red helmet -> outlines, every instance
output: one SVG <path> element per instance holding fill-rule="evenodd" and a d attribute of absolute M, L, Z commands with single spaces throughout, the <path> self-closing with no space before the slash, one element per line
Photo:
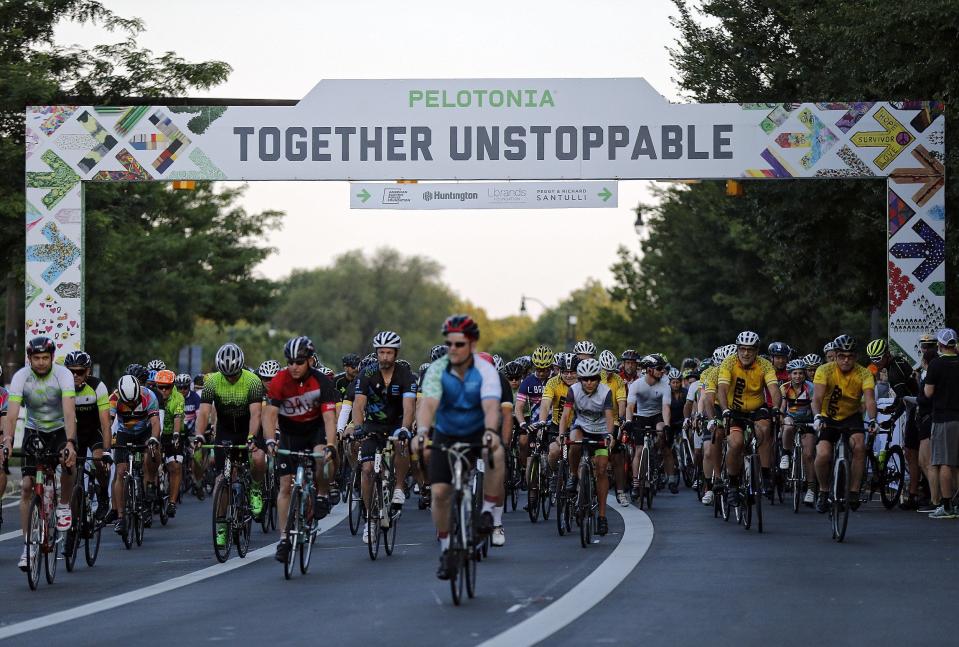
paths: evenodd
<path fill-rule="evenodd" d="M 444 323 L 442 329 L 443 336 L 453 333 L 461 333 L 469 339 L 474 341 L 479 339 L 480 335 L 479 327 L 476 323 L 469 315 L 463 314 L 449 316 Z"/>

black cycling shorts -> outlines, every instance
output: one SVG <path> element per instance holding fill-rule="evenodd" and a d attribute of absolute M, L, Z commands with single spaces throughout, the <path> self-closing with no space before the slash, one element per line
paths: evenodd
<path fill-rule="evenodd" d="M 222 445 L 228 443 L 235 448 L 242 448 L 246 451 L 247 445 L 247 434 L 242 432 L 233 434 L 224 432 L 218 432 L 215 437 L 213 445 Z M 214 449 L 215 466 L 218 473 L 223 470 L 226 454 L 226 450 L 219 447 Z M 240 452 L 234 452 L 234 457 L 239 456 Z"/>
<path fill-rule="evenodd" d="M 87 455 L 88 451 L 92 450 L 101 449 L 103 444 L 102 430 L 98 427 L 89 429 L 77 429 L 77 446 L 76 450 L 78 459 L 84 459 Z"/>
<path fill-rule="evenodd" d="M 864 424 L 862 414 L 856 414 L 839 421 L 833 420 L 828 418 L 823 420 L 823 426 L 820 430 L 818 436 L 818 441 L 826 441 L 834 444 L 839 440 L 842 435 L 848 438 L 854 434 L 864 434 Z"/>
<path fill-rule="evenodd" d="M 644 441 L 644 436 L 647 431 L 655 431 L 658 424 L 664 422 L 661 415 L 654 416 L 636 416 L 627 424 L 627 430 L 633 443 L 637 445 L 642 445 Z"/>
<path fill-rule="evenodd" d="M 761 407 L 753 411 L 748 412 L 740 411 L 731 411 L 730 420 L 728 424 L 730 430 L 735 429 L 743 430 L 751 423 L 771 419 L 771 413 L 769 409 L 765 407 Z"/>
<path fill-rule="evenodd" d="M 184 454 L 184 443 L 188 440 L 184 434 L 180 434 L 180 439 L 178 443 L 174 443 L 173 433 L 170 434 L 162 434 L 160 438 L 164 458 L 165 462 L 175 461 L 182 462 Z"/>
<path fill-rule="evenodd" d="M 146 430 L 136 433 L 120 430 L 117 433 L 113 446 L 113 458 L 115 463 L 125 463 L 128 459 L 129 451 L 123 447 L 126 445 L 144 445 L 151 436 L 150 430 Z"/>
<path fill-rule="evenodd" d="M 452 480 L 452 473 L 447 453 L 442 447 L 459 442 L 474 444 L 482 443 L 486 432 L 485 430 L 463 437 L 457 437 L 447 436 L 435 431 L 432 436 L 431 451 L 429 462 L 429 479 L 431 483 L 451 484 Z M 472 449 L 468 454 L 471 460 L 480 457 L 482 449 Z"/>
<path fill-rule="evenodd" d="M 34 477 L 40 464 L 39 458 L 34 448 L 34 438 L 39 438 L 44 449 L 40 454 L 48 456 L 47 452 L 51 450 L 55 452 L 52 458 L 48 458 L 44 463 L 52 462 L 54 466 L 59 463 L 59 453 L 64 447 L 66 443 L 65 430 L 63 428 L 50 432 L 40 432 L 33 430 L 26 430 L 22 444 L 23 458 L 21 473 L 23 477 Z"/>
<path fill-rule="evenodd" d="M 325 446 L 325 437 L 318 426 L 314 433 L 302 434 L 291 434 L 287 432 L 281 433 L 277 448 L 290 451 L 312 451 L 318 446 Z M 279 477 L 294 474 L 299 463 L 293 458 L 288 455 L 276 454 L 276 472 Z"/>

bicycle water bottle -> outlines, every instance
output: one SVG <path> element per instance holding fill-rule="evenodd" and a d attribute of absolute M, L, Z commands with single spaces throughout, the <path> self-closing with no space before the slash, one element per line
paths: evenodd
<path fill-rule="evenodd" d="M 43 508 L 45 517 L 49 515 L 54 505 L 54 487 L 52 481 L 47 481 L 44 485 Z"/>
<path fill-rule="evenodd" d="M 879 451 L 878 460 L 880 469 L 884 469 L 886 463 L 887 457 L 887 452 L 885 448 L 884 448 Z"/>

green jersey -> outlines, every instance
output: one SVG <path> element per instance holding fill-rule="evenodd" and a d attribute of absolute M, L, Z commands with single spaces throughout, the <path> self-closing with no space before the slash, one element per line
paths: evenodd
<path fill-rule="evenodd" d="M 163 427 L 162 434 L 167 435 L 172 434 L 174 429 L 174 420 L 176 417 L 183 418 L 185 411 L 185 401 L 183 396 L 178 390 L 174 389 L 166 401 L 163 408 L 164 413 L 163 420 Z"/>
<path fill-rule="evenodd" d="M 218 371 L 206 376 L 201 396 L 201 404 L 210 404 L 214 406 L 217 416 L 217 433 L 246 436 L 249 432 L 251 404 L 262 404 L 264 390 L 260 378 L 250 371 L 244 369 L 236 381 L 232 383 Z"/>

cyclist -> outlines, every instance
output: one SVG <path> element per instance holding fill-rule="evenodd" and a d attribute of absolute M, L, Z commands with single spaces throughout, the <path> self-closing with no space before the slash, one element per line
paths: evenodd
<path fill-rule="evenodd" d="M 445 580 L 455 576 L 455 565 L 448 557 L 450 524 L 452 472 L 443 446 L 457 442 L 486 445 L 493 456 L 487 463 L 484 484 L 482 512 L 476 530 L 482 535 L 489 535 L 495 526 L 502 527 L 502 506 L 497 505 L 501 499 L 504 482 L 504 451 L 496 434 L 500 423 L 502 389 L 499 377 L 492 365 L 480 359 L 475 351 L 480 335 L 479 327 L 469 315 L 451 315 L 443 324 L 442 333 L 446 338 L 447 354 L 432 363 L 426 374 L 422 385 L 423 397 L 417 413 L 417 447 L 423 447 L 427 430 L 434 425 L 429 473 L 432 486 L 432 516 L 437 532 L 441 553 L 437 577 Z"/>
<path fill-rule="evenodd" d="M 549 425 L 541 431 L 541 442 L 549 442 L 548 462 L 554 473 L 561 455 L 562 449 L 557 439 L 562 409 L 569 387 L 576 383 L 578 378 L 576 371 L 577 360 L 572 353 L 560 353 L 558 368 L 559 373 L 548 380 L 544 388 L 539 410 L 540 425 Z M 575 486 L 572 474 L 565 485 L 567 489 L 573 489 Z"/>
<path fill-rule="evenodd" d="M 340 395 L 341 400 L 345 398 L 350 384 L 357 379 L 361 359 L 357 353 L 348 353 L 342 357 L 343 372 L 339 373 L 334 376 L 334 385 Z"/>
<path fill-rule="evenodd" d="M 780 386 L 781 400 L 781 410 L 784 416 L 782 439 L 784 451 L 779 468 L 785 472 L 790 469 L 790 458 L 797 430 L 801 433 L 802 457 L 807 489 L 803 502 L 810 506 L 814 504 L 816 495 L 813 463 L 815 455 L 816 436 L 810 424 L 813 420 L 811 406 L 814 389 L 813 382 L 806 378 L 806 366 L 802 359 L 788 361 L 786 367 L 790 375 L 790 380 Z M 801 487 L 797 482 L 796 487 Z"/>
<path fill-rule="evenodd" d="M 814 381 L 815 388 L 812 404 L 815 428 L 819 439 L 816 450 L 815 467 L 819 488 L 819 494 L 816 504 L 817 511 L 824 514 L 829 508 L 828 498 L 831 481 L 830 468 L 834 444 L 844 435 L 848 438 L 852 454 L 849 489 L 849 506 L 854 511 L 860 506 L 859 489 L 863 474 L 865 462 L 864 426 L 861 405 L 863 398 L 870 423 L 870 431 L 874 431 L 877 412 L 874 391 L 875 384 L 873 375 L 868 369 L 856 363 L 856 341 L 848 335 L 840 335 L 832 343 L 836 358 L 836 362 L 827 362 L 818 369 Z"/>
<path fill-rule="evenodd" d="M 578 381 L 570 386 L 564 402 L 564 414 L 560 417 L 559 436 L 562 442 L 569 430 L 570 440 L 575 443 L 587 437 L 591 440 L 607 442 L 614 432 L 614 406 L 612 389 L 602 381 L 600 363 L 591 357 L 579 361 L 576 370 Z M 592 449 L 594 460 L 595 488 L 598 505 L 597 535 L 607 535 L 606 501 L 609 484 L 606 474 L 608 463 L 608 445 Z M 572 444 L 569 453 L 570 464 L 577 475 L 582 449 L 580 445 Z"/>
<path fill-rule="evenodd" d="M 182 373 L 176 376 L 174 384 L 176 389 L 184 399 L 183 436 L 193 438 L 196 434 L 196 419 L 200 404 L 200 394 L 194 391 L 192 387 L 192 377 L 187 373 Z M 202 454 L 198 452 L 187 452 L 191 458 L 190 463 L 194 478 L 193 493 L 199 497 L 202 492 L 201 480 L 203 467 Z M 187 453 L 185 446 L 183 451 Z M 187 462 L 186 457 L 183 464 Z"/>
<path fill-rule="evenodd" d="M 145 445 L 149 448 L 144 457 L 144 479 L 146 500 L 152 503 L 156 496 L 159 440 L 161 433 L 158 399 L 152 391 L 142 386 L 135 376 L 127 374 L 120 378 L 117 388 L 111 396 L 111 414 L 115 419 L 117 430 L 114 454 L 116 469 L 113 486 L 112 508 L 118 519 L 114 529 L 121 535 L 125 533 L 127 521 L 123 513 L 125 504 L 123 480 L 127 470 L 128 445 Z M 148 517 L 143 524 L 148 527 L 153 520 Z"/>
<path fill-rule="evenodd" d="M 810 381 L 814 379 L 816 370 L 822 365 L 822 358 L 817 354 L 811 353 L 804 356 L 802 359 L 805 365 L 806 375 L 806 379 Z"/>
<path fill-rule="evenodd" d="M 770 344 L 767 349 L 770 361 L 776 371 L 777 379 L 781 385 L 787 382 L 791 379 L 791 374 L 786 366 L 792 351 L 790 347 L 785 343 L 780 341 L 777 341 Z M 771 405 L 770 401 L 767 397 L 767 405 Z"/>
<path fill-rule="evenodd" d="M 501 414 L 500 419 L 499 438 L 501 445 L 504 449 L 504 461 L 505 459 L 505 448 L 510 446 L 512 441 L 513 427 L 515 422 L 514 415 L 514 392 L 505 374 L 505 365 L 497 371 L 501 387 L 500 410 Z M 491 512 L 494 521 L 498 519 L 501 523 L 494 523 L 491 535 L 491 542 L 493 546 L 502 547 L 505 543 L 505 531 L 501 522 L 505 504 L 505 469 L 503 469 L 504 480 L 500 495 L 497 501 L 493 502 L 493 508 Z M 496 366 L 496 356 L 485 352 L 478 352 L 478 356 Z"/>
<path fill-rule="evenodd" d="M 735 353 L 726 358 L 720 366 L 718 374 L 718 399 L 724 420 L 729 420 L 727 457 L 726 466 L 730 484 L 728 498 L 730 506 L 740 506 L 739 478 L 743 467 L 744 429 L 751 422 L 759 445 L 763 490 L 769 488 L 773 441 L 769 436 L 771 412 L 766 406 L 766 390 L 771 393 L 773 410 L 777 416 L 782 401 L 775 370 L 770 362 L 758 356 L 759 335 L 751 331 L 743 331 L 737 336 Z"/>
<path fill-rule="evenodd" d="M 823 355 L 825 358 L 825 362 L 828 363 L 835 362 L 836 358 L 836 350 L 833 341 L 828 341 L 824 346 L 823 351 Z"/>
<path fill-rule="evenodd" d="M 77 429 L 77 455 L 81 460 L 87 456 L 88 450 L 92 450 L 93 458 L 101 460 L 104 452 L 110 452 L 112 437 L 110 415 L 110 395 L 105 383 L 91 375 L 92 357 L 84 351 L 72 351 L 65 356 L 64 365 L 73 375 Z M 107 465 L 102 462 L 95 462 L 94 469 L 99 487 L 96 517 L 108 523 L 109 500 L 108 491 L 110 471 Z"/>
<path fill-rule="evenodd" d="M 353 404 L 354 435 L 361 434 L 360 459 L 362 465 L 361 490 L 366 509 L 370 507 L 374 461 L 376 453 L 386 447 L 387 439 L 398 433 L 400 437 L 408 435 L 414 419 L 416 396 L 415 378 L 408 367 L 397 363 L 397 357 L 402 344 L 401 337 L 394 331 L 381 331 L 373 337 L 372 344 L 378 358 L 377 368 L 369 368 L 358 375 Z M 410 463 L 406 439 L 396 441 L 394 457 L 394 469 L 396 477 L 396 486 L 393 493 L 392 504 L 395 508 L 402 508 L 406 498 L 403 489 Z M 364 524 L 363 541 L 368 544 L 370 540 L 368 524 Z"/>
<path fill-rule="evenodd" d="M 60 463 L 65 468 L 72 468 L 76 462 L 77 439 L 74 380 L 70 371 L 54 362 L 55 344 L 50 338 L 42 336 L 29 340 L 26 349 L 29 363 L 15 373 L 9 386 L 8 411 L 4 419 L 4 437 L 0 451 L 0 460 L 5 469 L 9 449 L 13 447 L 15 431 L 21 407 L 26 409 L 24 436 L 22 445 L 23 453 L 20 510 L 20 520 L 24 535 L 24 548 L 18 565 L 23 571 L 27 569 L 27 533 L 30 503 L 33 496 L 33 483 L 38 467 L 38 458 L 34 443 L 36 438 L 46 449 L 56 449 Z M 60 478 L 61 496 L 56 508 L 57 529 L 64 532 L 72 526 L 72 515 L 69 502 L 72 495 L 74 476 L 64 468 Z"/>
<path fill-rule="evenodd" d="M 589 358 L 595 358 L 596 354 L 596 347 L 594 343 L 588 340 L 581 340 L 574 345 L 573 352 L 577 359 L 577 360 L 581 360 Z"/>
<path fill-rule="evenodd" d="M 622 367 L 620 371 L 620 376 L 628 387 L 638 377 L 637 368 L 637 363 L 640 357 L 636 351 L 631 349 L 627 349 L 622 354 L 620 358 L 622 362 Z"/>
<path fill-rule="evenodd" d="M 164 463 L 169 475 L 169 501 L 167 507 L 168 517 L 175 517 L 179 497 L 184 451 L 181 433 L 183 429 L 183 420 L 185 412 L 185 400 L 178 390 L 174 389 L 176 376 L 171 370 L 162 369 L 157 371 L 154 379 L 159 408 L 164 412 L 162 426 L 161 445 Z"/>
<path fill-rule="evenodd" d="M 629 506 L 629 499 L 625 487 L 625 446 L 617 442 L 618 436 L 618 429 L 626 417 L 627 385 L 618 372 L 619 362 L 613 352 L 604 349 L 599 356 L 599 361 L 602 371 L 601 375 L 603 383 L 609 387 L 613 393 L 615 418 L 616 424 L 611 441 L 610 454 L 613 465 L 613 471 L 616 484 L 618 503 L 624 507 Z"/>
<path fill-rule="evenodd" d="M 713 488 L 716 483 L 715 479 L 721 474 L 722 467 L 721 463 L 722 449 L 725 438 L 725 430 L 722 418 L 722 410 L 715 401 L 718 388 L 719 368 L 724 360 L 736 352 L 736 345 L 730 344 L 715 348 L 712 357 L 712 365 L 701 373 L 702 393 L 699 404 L 701 417 L 705 423 L 705 429 L 703 433 L 703 465 L 706 485 L 702 503 L 708 506 L 713 504 L 715 494 Z"/>
<path fill-rule="evenodd" d="M 552 349 L 545 345 L 540 345 L 532 352 L 531 359 L 533 367 L 533 373 L 525 377 L 519 387 L 516 397 L 516 403 L 514 415 L 519 425 L 518 446 L 518 457 L 519 465 L 523 466 L 522 475 L 522 484 L 526 485 L 528 478 L 528 461 L 530 441 L 530 432 L 535 433 L 530 427 L 530 423 L 540 419 L 539 412 L 545 386 L 550 378 L 550 369 L 553 362 L 553 356 Z"/>
<path fill-rule="evenodd" d="M 215 357 L 216 372 L 205 376 L 196 428 L 198 435 L 205 430 L 211 414 L 215 412 L 217 420 L 213 444 L 221 445 L 228 443 L 235 447 L 251 446 L 250 452 L 252 481 L 249 496 L 251 512 L 258 518 L 262 512 L 262 485 L 265 474 L 265 446 L 261 432 L 261 414 L 263 398 L 263 385 L 259 378 L 251 371 L 244 369 L 244 353 L 236 343 L 228 342 L 219 348 Z M 226 456 L 225 450 L 217 448 L 214 452 L 215 466 L 220 480 Z M 227 529 L 224 521 L 218 526 L 216 541 L 218 546 L 225 546 Z M 205 440 L 199 435 L 193 439 L 198 444 Z"/>
<path fill-rule="evenodd" d="M 0 384 L 0 453 L 7 453 L 6 447 L 3 444 L 3 425 L 5 422 L 3 419 L 7 413 L 9 398 L 9 393 L 5 387 Z M 0 458 L 0 503 L 6 491 L 7 481 L 7 477 L 9 473 L 9 467 L 5 462 L 5 457 Z M 0 527 L 2 527 L 3 517 L 2 510 L 2 506 L 0 506 Z M 0 377 L 2 377 L 2 367 L 0 367 Z"/>
<path fill-rule="evenodd" d="M 671 494 L 678 494 L 679 478 L 679 466 L 675 463 L 675 458 L 671 449 L 677 438 L 682 433 L 684 417 L 683 413 L 685 405 L 687 391 L 683 387 L 682 375 L 678 369 L 672 367 L 667 374 L 670 391 L 670 424 L 665 427 L 666 436 L 665 447 L 666 456 L 670 459 L 666 462 L 672 464 L 672 472 L 666 471 L 669 475 L 668 484 Z"/>
<path fill-rule="evenodd" d="M 299 336 L 288 340 L 283 350 L 288 366 L 270 381 L 264 425 L 264 429 L 279 429 L 279 448 L 291 451 L 325 452 L 327 462 L 335 459 L 336 431 L 336 405 L 338 394 L 332 380 L 310 366 L 310 359 L 316 351 L 310 337 Z M 285 562 L 292 546 L 286 534 L 285 522 L 289 508 L 293 476 L 298 464 L 288 456 L 280 455 L 276 462 L 276 473 L 281 478 L 277 501 L 278 517 L 283 525 L 275 556 L 278 561 Z M 320 520 L 330 512 L 329 485 L 319 461 L 314 461 L 314 472 L 316 476 L 317 494 L 313 504 L 313 517 Z M 274 438 L 267 438 L 267 445 L 273 451 L 278 445 Z"/>
<path fill-rule="evenodd" d="M 633 443 L 638 446 L 643 444 L 645 434 L 655 428 L 657 449 L 664 458 L 668 473 L 672 473 L 672 453 L 665 454 L 665 427 L 671 423 L 670 393 L 669 384 L 665 378 L 667 361 L 659 355 L 652 354 L 644 357 L 639 365 L 644 369 L 644 373 L 629 386 L 626 417 L 630 422 L 630 433 Z M 632 468 L 634 477 L 632 485 L 634 499 L 639 497 L 642 452 L 634 452 Z"/>

